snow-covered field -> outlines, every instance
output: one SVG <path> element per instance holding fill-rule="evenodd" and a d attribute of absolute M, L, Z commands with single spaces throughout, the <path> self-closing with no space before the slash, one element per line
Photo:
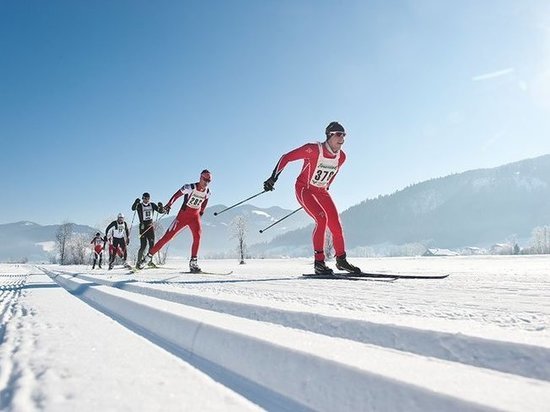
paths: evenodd
<path fill-rule="evenodd" d="M 72 266 L 0 265 L 0 411 L 75 411 L 288 410 L 365 411 L 374 410 L 427 411 L 502 410 L 525 411 L 548 411 L 550 403 L 550 256 L 509 257 L 481 256 L 467 257 L 349 259 L 367 271 L 433 275 L 451 273 L 443 280 L 398 280 L 394 282 L 302 279 L 300 274 L 312 271 L 310 259 L 252 260 L 241 266 L 234 260 L 200 261 L 202 269 L 214 272 L 234 271 L 229 275 L 183 274 L 187 262 L 172 259 L 165 268 L 144 270 L 134 275 L 119 267 L 111 271 Z"/>

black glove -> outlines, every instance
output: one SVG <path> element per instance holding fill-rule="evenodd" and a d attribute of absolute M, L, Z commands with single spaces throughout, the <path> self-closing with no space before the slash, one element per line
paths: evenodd
<path fill-rule="evenodd" d="M 200 214 L 198 215 L 203 216 L 204 212 L 202 211 L 198 213 Z"/>
<path fill-rule="evenodd" d="M 270 191 L 274 190 L 274 185 L 277 180 L 277 179 L 273 177 L 269 177 L 264 183 L 264 187 L 263 185 L 265 191 Z"/>
<path fill-rule="evenodd" d="M 108 239 L 107 236 L 104 236 L 103 241 L 106 242 L 107 242 Z"/>
<path fill-rule="evenodd" d="M 126 243 L 127 247 L 130 243 L 130 239 L 127 239 Z"/>
<path fill-rule="evenodd" d="M 165 214 L 169 214 L 170 210 L 170 206 L 169 205 L 165 205 L 164 208 L 164 212 Z"/>

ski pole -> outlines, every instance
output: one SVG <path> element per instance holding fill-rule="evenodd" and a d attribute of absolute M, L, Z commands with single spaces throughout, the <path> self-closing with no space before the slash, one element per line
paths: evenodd
<path fill-rule="evenodd" d="M 130 238 L 132 228 L 134 219 L 136 214 L 136 211 L 138 210 L 134 210 L 133 216 L 131 221 L 130 228 L 128 232 L 128 238 Z"/>
<path fill-rule="evenodd" d="M 287 218 L 294 214 L 304 208 L 302 207 L 299 208 L 290 213 L 273 223 L 267 227 L 261 230 L 259 230 L 260 234 L 264 232 L 273 226 L 277 224 Z"/>
<path fill-rule="evenodd" d="M 214 215 L 215 216 L 216 216 L 239 205 L 247 201 L 260 195 L 267 192 L 264 189 L 263 191 L 252 196 L 235 204 L 231 206 L 226 208 L 219 212 L 215 212 Z"/>

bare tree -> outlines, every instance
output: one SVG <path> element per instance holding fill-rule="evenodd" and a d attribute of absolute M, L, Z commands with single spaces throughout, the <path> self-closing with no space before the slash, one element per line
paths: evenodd
<path fill-rule="evenodd" d="M 540 226 L 542 227 L 537 227 L 532 231 L 531 248 L 531 253 L 538 254 L 550 254 L 550 226 Z"/>
<path fill-rule="evenodd" d="M 325 240 L 324 253 L 327 260 L 331 260 L 334 255 L 334 246 L 333 241 L 332 234 L 328 229 L 325 234 Z"/>
<path fill-rule="evenodd" d="M 91 255 L 88 253 L 90 244 L 89 240 L 89 236 L 84 234 L 76 234 L 71 237 L 68 247 L 69 255 L 66 263 L 82 265 L 89 263 Z"/>
<path fill-rule="evenodd" d="M 156 257 L 156 264 L 159 265 L 165 265 L 168 254 L 170 243 L 163 248 L 155 255 Z M 158 219 L 155 224 L 154 230 L 155 232 L 155 238 L 157 242 L 160 237 L 161 237 L 165 230 L 163 225 L 160 219 Z"/>
<path fill-rule="evenodd" d="M 245 218 L 242 216 L 237 216 L 232 220 L 230 224 L 231 232 L 231 238 L 236 239 L 237 241 L 237 250 L 239 258 L 240 264 L 244 264 L 245 255 L 247 247 L 246 242 L 247 223 Z"/>
<path fill-rule="evenodd" d="M 74 224 L 68 222 L 64 222 L 64 223 L 60 225 L 56 233 L 56 245 L 59 256 L 59 263 L 62 265 L 66 264 L 67 259 L 68 255 L 69 243 L 72 235 Z"/>

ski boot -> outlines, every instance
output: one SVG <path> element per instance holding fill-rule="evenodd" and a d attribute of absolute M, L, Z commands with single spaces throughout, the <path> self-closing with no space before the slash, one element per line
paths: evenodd
<path fill-rule="evenodd" d="M 109 263 L 108 270 L 112 270 L 113 268 L 113 263 Z"/>
<path fill-rule="evenodd" d="M 349 263 L 346 258 L 346 254 L 344 253 L 343 255 L 339 256 L 336 257 L 336 265 L 337 269 L 346 271 L 350 273 L 356 273 L 356 274 L 361 272 L 361 269 Z"/>
<path fill-rule="evenodd" d="M 151 259 L 147 264 L 148 267 L 151 268 L 158 268 L 158 267 Z"/>
<path fill-rule="evenodd" d="M 197 258 L 191 258 L 191 259 L 189 263 L 189 269 L 191 273 L 199 273 L 201 272 L 201 268 L 199 267 L 197 262 Z"/>
<path fill-rule="evenodd" d="M 320 275 L 333 275 L 334 273 L 332 269 L 327 266 L 323 260 L 315 260 L 314 264 L 314 268 L 315 274 Z"/>

